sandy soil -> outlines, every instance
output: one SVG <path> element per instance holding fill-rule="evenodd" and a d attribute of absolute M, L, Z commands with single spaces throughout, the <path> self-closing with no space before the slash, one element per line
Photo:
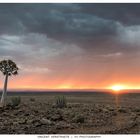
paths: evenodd
<path fill-rule="evenodd" d="M 21 104 L 14 108 L 9 105 L 3 108 L 0 108 L 0 133 L 3 134 L 140 134 L 140 94 L 134 94 L 120 95 L 117 99 L 114 95 L 106 94 L 108 95 L 98 94 L 92 94 L 88 95 L 84 94 L 80 95 L 81 94 L 75 95 L 65 95 L 67 102 L 67 107 L 63 108 L 59 108 L 54 104 L 56 95 L 52 95 L 28 96 L 21 96 Z M 12 97 L 9 97 L 8 100 L 10 101 Z"/>

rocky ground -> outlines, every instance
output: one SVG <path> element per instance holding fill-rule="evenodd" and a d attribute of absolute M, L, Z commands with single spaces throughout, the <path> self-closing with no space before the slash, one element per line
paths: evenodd
<path fill-rule="evenodd" d="M 0 108 L 0 133 L 3 134 L 140 134 L 140 110 L 139 106 L 134 107 L 130 106 L 119 106 L 118 109 L 115 105 L 92 103 L 68 103 L 66 108 L 57 108 L 54 104 L 47 102 L 43 102 L 32 99 L 25 102 L 21 102 L 19 106 L 13 108 L 9 105 L 3 108 Z"/>

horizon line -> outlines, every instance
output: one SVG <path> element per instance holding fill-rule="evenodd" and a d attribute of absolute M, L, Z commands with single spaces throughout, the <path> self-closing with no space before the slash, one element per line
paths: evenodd
<path fill-rule="evenodd" d="M 104 88 L 98 89 L 86 88 L 80 89 L 82 88 L 77 89 L 79 88 L 75 89 L 77 88 L 73 89 L 31 89 L 27 88 L 23 89 L 21 88 L 15 89 L 17 88 L 13 89 L 9 89 L 6 91 L 113 91 L 113 89 L 108 89 Z M 120 91 L 136 91 L 140 90 L 140 88 L 138 89 L 139 88 L 136 88 L 132 89 L 123 89 Z M 4 90 L 0 88 L 0 91 Z"/>

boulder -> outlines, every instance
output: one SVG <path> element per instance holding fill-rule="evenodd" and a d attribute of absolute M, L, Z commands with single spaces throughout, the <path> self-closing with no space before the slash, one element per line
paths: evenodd
<path fill-rule="evenodd" d="M 52 121 L 49 120 L 45 118 L 42 118 L 40 121 L 42 125 L 52 125 L 53 124 Z"/>

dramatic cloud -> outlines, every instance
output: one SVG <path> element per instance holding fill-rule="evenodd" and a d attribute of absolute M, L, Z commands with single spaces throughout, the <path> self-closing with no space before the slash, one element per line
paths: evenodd
<path fill-rule="evenodd" d="M 66 85 L 70 87 L 75 87 L 81 84 L 86 87 L 91 87 L 95 84 L 95 87 L 104 87 L 118 76 L 126 75 L 125 77 L 132 74 L 131 72 L 136 69 L 140 70 L 140 67 L 138 67 L 140 51 L 140 42 L 139 38 L 140 32 L 140 22 L 139 18 L 140 10 L 140 4 L 69 4 L 0 4 L 0 59 L 14 59 L 20 67 L 21 78 L 19 79 L 22 85 L 22 79 L 28 79 L 29 83 L 26 83 L 26 88 L 36 82 L 36 85 L 40 85 L 43 83 L 51 86 L 49 87 L 62 87 Z M 39 84 L 37 79 L 43 81 Z M 126 68 L 130 71 L 125 72 Z M 105 79 L 107 75 L 108 79 Z"/>
<path fill-rule="evenodd" d="M 132 47 L 139 46 L 140 44 L 140 38 L 139 40 L 140 32 L 140 25 L 135 26 L 137 25 L 133 26 L 122 27 L 120 30 L 119 32 L 118 30 L 118 36 L 119 36 L 121 41 L 125 43 L 127 43 L 127 45 L 129 45 L 134 46 Z"/>
<path fill-rule="evenodd" d="M 81 8 L 81 10 L 80 11 L 84 13 L 93 15 L 93 14 L 97 16 L 102 17 L 106 19 L 111 19 L 117 21 L 118 21 L 123 24 L 128 25 L 138 25 L 140 24 L 139 15 L 140 14 L 139 5 L 138 3 L 126 3 L 128 4 L 122 3 L 107 4 L 103 3 L 105 4 L 84 4 L 86 5 L 80 4 Z"/>

